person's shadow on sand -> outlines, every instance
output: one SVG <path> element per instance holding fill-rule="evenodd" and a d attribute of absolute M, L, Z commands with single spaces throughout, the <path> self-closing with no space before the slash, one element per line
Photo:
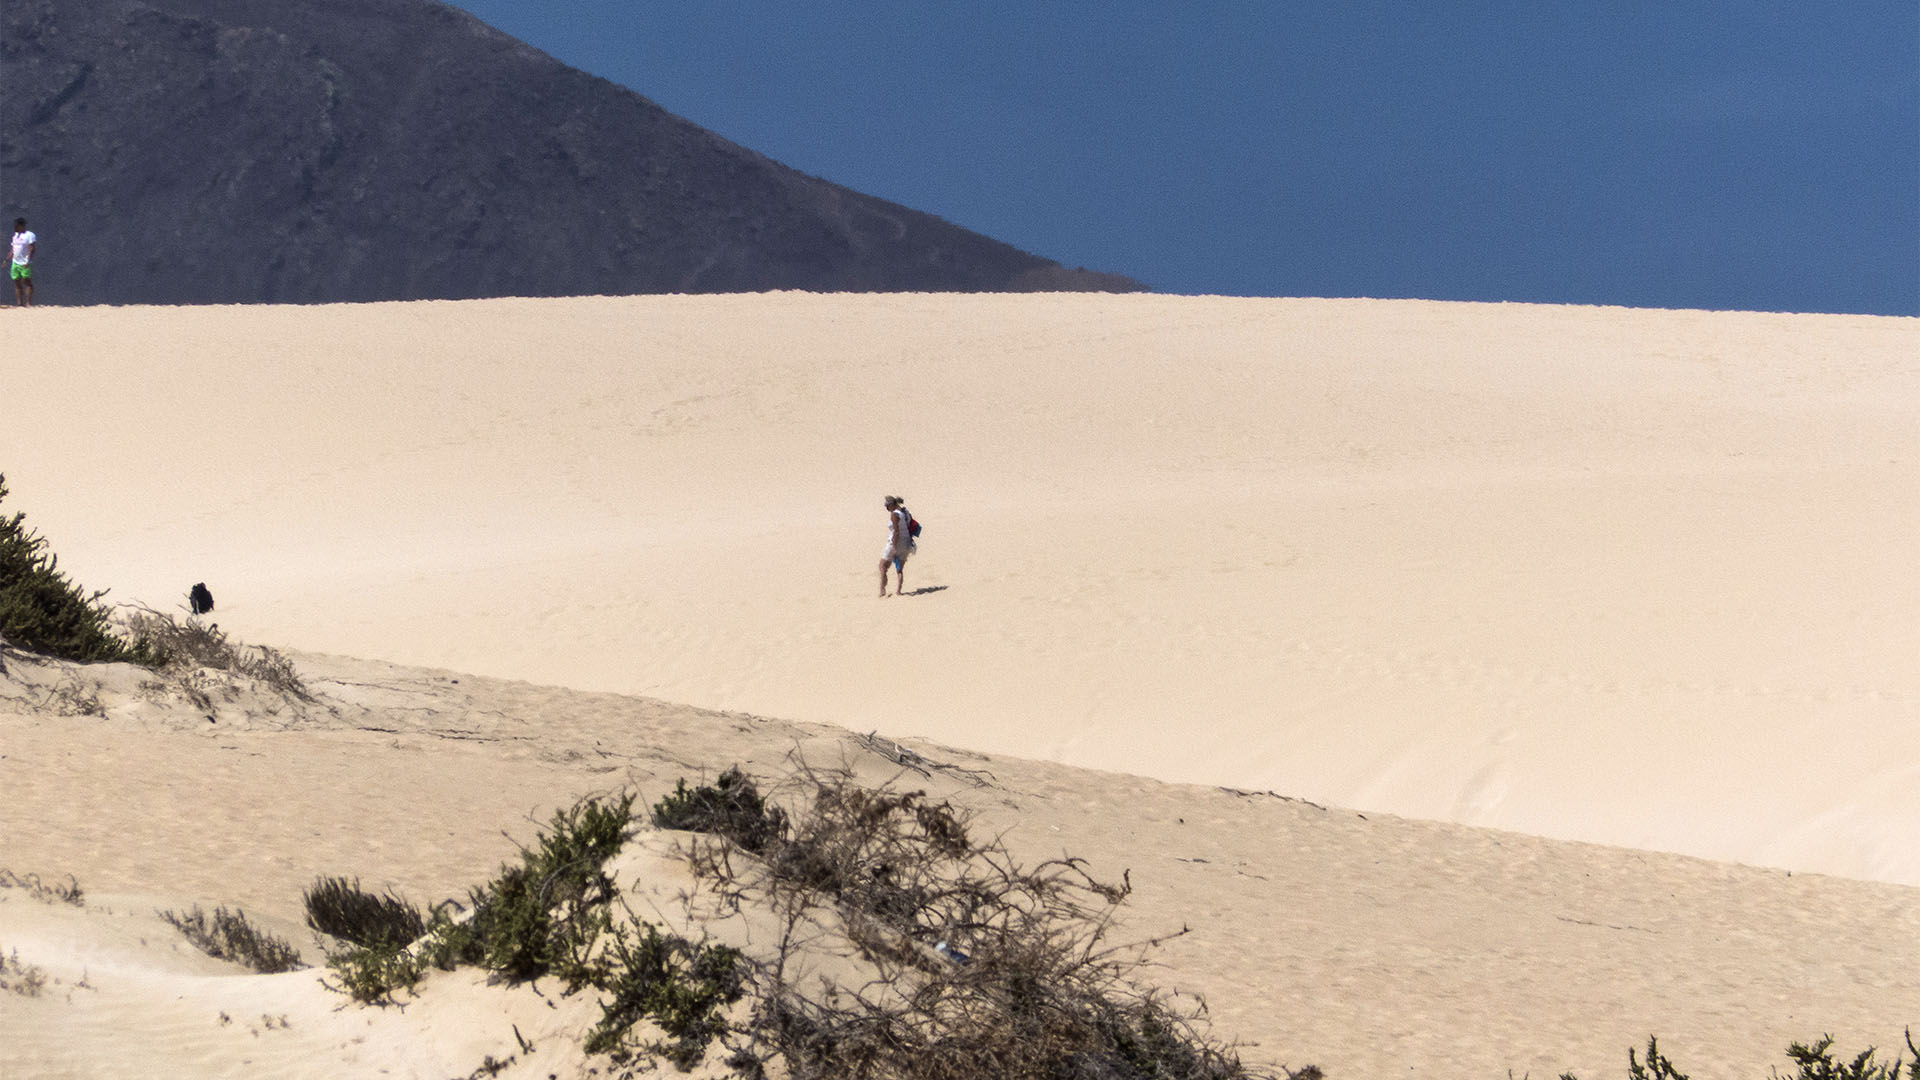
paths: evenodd
<path fill-rule="evenodd" d="M 945 591 L 950 586 L 931 586 L 917 588 L 913 590 L 909 590 L 899 595 L 907 596 L 918 596 Z"/>

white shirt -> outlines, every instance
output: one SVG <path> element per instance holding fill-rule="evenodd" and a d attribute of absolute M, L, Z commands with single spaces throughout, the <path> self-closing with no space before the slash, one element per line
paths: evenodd
<path fill-rule="evenodd" d="M 17 232 L 12 235 L 11 248 L 11 254 L 13 265 L 28 265 L 31 257 L 31 248 L 37 241 L 36 233 L 29 231 Z"/>

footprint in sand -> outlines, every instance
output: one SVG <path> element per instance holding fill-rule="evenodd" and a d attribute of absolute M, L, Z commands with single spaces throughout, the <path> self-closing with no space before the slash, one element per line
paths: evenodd
<path fill-rule="evenodd" d="M 1506 761 L 1495 761 L 1482 766 L 1462 788 L 1453 808 L 1452 820 L 1471 823 L 1481 822 L 1504 802 L 1510 790 L 1511 770 Z"/>

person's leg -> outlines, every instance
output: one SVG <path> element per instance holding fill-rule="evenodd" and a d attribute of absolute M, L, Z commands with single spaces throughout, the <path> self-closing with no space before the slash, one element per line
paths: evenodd
<path fill-rule="evenodd" d="M 905 558 L 900 558 L 895 560 L 896 574 L 896 595 L 902 595 L 904 592 L 904 572 Z"/>
<path fill-rule="evenodd" d="M 12 272 L 12 281 L 16 295 L 16 306 L 26 306 L 25 280 L 16 272 Z"/>
<path fill-rule="evenodd" d="M 880 590 L 879 595 L 884 598 L 887 594 L 887 584 L 889 563 L 889 559 L 883 557 L 879 564 Z"/>
<path fill-rule="evenodd" d="M 22 279 L 24 287 L 24 302 L 23 306 L 32 306 L 34 289 L 32 277 L 30 275 Z"/>

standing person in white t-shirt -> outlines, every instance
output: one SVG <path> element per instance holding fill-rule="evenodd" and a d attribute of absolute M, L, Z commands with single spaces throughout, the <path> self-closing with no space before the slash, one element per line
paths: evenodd
<path fill-rule="evenodd" d="M 880 596 L 884 598 L 887 594 L 887 580 L 889 563 L 893 566 L 897 576 L 895 594 L 899 595 L 904 590 L 904 563 L 914 550 L 914 543 L 911 531 L 912 517 L 905 507 L 903 500 L 896 496 L 887 496 L 883 502 L 889 516 L 889 533 L 886 547 L 879 565 L 880 583 Z"/>
<path fill-rule="evenodd" d="M 11 241 L 11 276 L 16 294 L 16 306 L 24 307 L 32 305 L 33 287 L 31 263 L 37 246 L 37 235 L 27 229 L 28 224 L 26 218 L 17 218 Z"/>

